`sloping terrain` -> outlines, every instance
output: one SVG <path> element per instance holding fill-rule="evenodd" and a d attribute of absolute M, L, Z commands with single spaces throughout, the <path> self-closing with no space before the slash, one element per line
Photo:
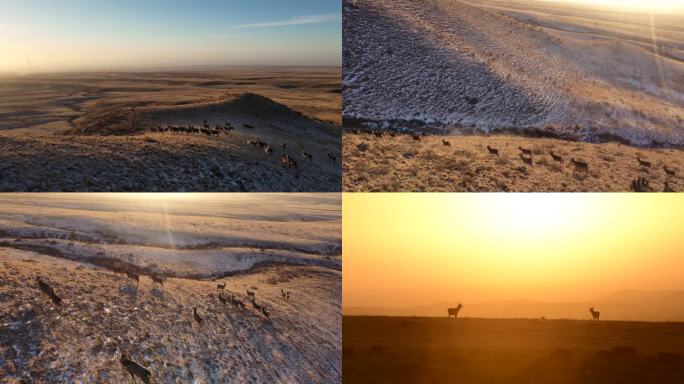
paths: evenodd
<path fill-rule="evenodd" d="M 586 141 L 602 141 L 612 137 L 640 146 L 684 144 L 684 30 L 681 26 L 684 16 L 663 17 L 653 20 L 644 15 L 617 18 L 605 11 L 537 2 L 470 2 L 454 0 L 419 1 L 399 0 L 349 1 L 344 2 L 343 116 L 346 125 L 446 133 L 456 131 L 539 128 L 553 125 L 555 130 L 571 133 Z"/>
<path fill-rule="evenodd" d="M 5 194 L 0 197 L 0 375 L 10 382 L 84 382 L 121 383 L 127 379 L 119 361 L 122 352 L 151 371 L 153 383 L 294 382 L 340 382 L 341 368 L 341 233 L 340 196 L 330 194 L 183 194 L 179 195 L 101 194 Z M 57 306 L 38 288 L 37 275 L 50 285 L 62 302 Z M 265 314 L 252 305 L 247 290 L 256 293 L 256 303 L 268 309 Z M 226 283 L 220 297 L 227 300 L 225 304 L 219 299 L 217 285 Z M 202 324 L 195 320 L 192 307 L 197 307 Z M 246 307 L 241 309 L 230 298 L 242 301 Z M 291 292 L 288 299 L 280 291 Z"/>
<path fill-rule="evenodd" d="M 339 121 L 339 70 L 326 69 L 303 71 L 292 69 L 270 70 L 235 70 L 226 72 L 184 73 L 105 73 L 37 75 L 4 79 L 0 97 L 0 191 L 339 191 L 341 183 L 339 162 L 341 145 Z M 191 127 L 195 130 L 159 132 L 158 127 Z M 297 166 L 285 166 L 282 159 L 286 154 Z"/>
<path fill-rule="evenodd" d="M 130 379 L 119 362 L 121 352 L 151 371 L 152 383 L 297 382 L 339 382 L 341 375 L 341 272 L 319 267 L 268 267 L 217 281 L 176 278 L 167 278 L 162 287 L 144 276 L 137 284 L 123 275 L 84 264 L 46 256 L 31 252 L 0 249 L 0 355 L 0 377 L 7 383 L 36 382 L 78 382 L 123 383 Z M 37 288 L 36 274 L 45 279 L 64 301 L 57 307 Z M 227 283 L 221 297 L 235 296 L 247 304 L 244 310 L 218 300 L 216 283 Z M 248 302 L 247 289 L 256 292 L 256 302 L 268 308 L 268 318 L 256 310 Z M 193 320 L 194 306 L 203 320 L 201 327 Z M 291 292 L 290 299 L 282 298 L 281 289 Z"/>
<path fill-rule="evenodd" d="M 419 142 L 404 134 L 376 136 L 372 132 L 358 134 L 345 133 L 343 137 L 343 182 L 345 191 L 413 191 L 452 192 L 457 191 L 480 192 L 577 192 L 632 191 L 632 182 L 642 177 L 649 186 L 642 191 L 684 191 L 684 152 L 680 149 L 659 149 L 640 148 L 617 143 L 589 143 L 550 138 L 527 137 L 519 135 L 423 135 Z M 522 159 L 520 147 L 532 152 L 527 163 Z M 587 169 L 581 169 L 572 164 L 573 159 L 587 164 Z M 487 146 L 498 151 L 498 155 L 489 152 Z M 638 159 L 651 164 L 643 166 Z M 551 153 L 559 157 L 559 161 L 555 160 Z"/>

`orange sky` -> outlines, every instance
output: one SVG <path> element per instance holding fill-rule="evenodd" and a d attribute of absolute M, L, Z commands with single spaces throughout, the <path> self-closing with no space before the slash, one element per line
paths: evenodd
<path fill-rule="evenodd" d="M 413 194 L 343 194 L 343 306 L 407 307 L 454 300 L 471 302 L 522 299 L 557 302 L 588 299 L 626 289 L 643 290 L 684 289 L 684 194 Z"/>

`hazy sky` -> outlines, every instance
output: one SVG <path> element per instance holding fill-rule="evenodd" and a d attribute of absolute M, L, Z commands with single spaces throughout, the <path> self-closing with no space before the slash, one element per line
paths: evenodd
<path fill-rule="evenodd" d="M 470 302 L 524 299 L 538 301 L 560 302 L 591 299 L 621 290 L 684 289 L 684 196 L 655 194 L 644 196 L 635 194 L 345 194 L 343 198 L 343 307 L 406 307 L 444 302 Z"/>
<path fill-rule="evenodd" d="M 684 1 L 680 0 L 546 0 L 549 1 L 557 1 L 573 3 L 578 3 L 600 5 L 608 6 L 623 10 L 633 10 L 659 12 L 671 12 L 675 11 L 680 12 L 684 11 Z"/>
<path fill-rule="evenodd" d="M 238 64 L 257 65 L 339 65 L 341 61 L 341 0 L 202 0 L 198 1 L 174 0 L 116 0 L 0 0 L 0 72 L 27 72 L 98 69 Z"/>

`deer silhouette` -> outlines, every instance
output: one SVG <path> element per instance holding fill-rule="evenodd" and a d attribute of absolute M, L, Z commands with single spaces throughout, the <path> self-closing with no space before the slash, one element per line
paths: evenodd
<path fill-rule="evenodd" d="M 488 144 L 487 147 L 486 147 L 489 153 L 494 155 L 499 156 L 499 150 L 495 148 L 490 147 Z"/>
<path fill-rule="evenodd" d="M 560 156 L 553 153 L 553 151 L 549 151 L 550 155 L 552 156 L 553 160 L 559 162 L 563 162 L 563 158 Z"/>
<path fill-rule="evenodd" d="M 463 305 L 459 303 L 459 304 L 457 307 L 453 308 L 448 308 L 448 317 L 454 316 L 454 318 L 457 318 L 459 312 L 463 306 Z"/>
<path fill-rule="evenodd" d="M 651 167 L 651 163 L 648 161 L 643 160 L 638 156 L 637 155 L 637 159 L 640 166 L 649 167 Z"/>
<path fill-rule="evenodd" d="M 442 139 L 442 142 L 443 146 L 450 146 L 450 142 L 447 140 Z"/>
<path fill-rule="evenodd" d="M 217 290 L 224 290 L 226 286 L 226 285 L 225 281 L 223 284 L 217 284 Z"/>
<path fill-rule="evenodd" d="M 414 141 L 420 141 L 421 139 L 421 135 L 419 134 L 412 134 L 412 137 Z"/>
<path fill-rule="evenodd" d="M 591 313 L 593 320 L 600 320 L 600 312 L 593 309 L 595 308 L 591 307 L 589 310 L 590 314 Z"/>
<path fill-rule="evenodd" d="M 238 308 L 245 309 L 245 307 L 244 302 L 243 302 L 233 295 L 231 297 L 231 305 L 232 303 L 233 307 Z"/>

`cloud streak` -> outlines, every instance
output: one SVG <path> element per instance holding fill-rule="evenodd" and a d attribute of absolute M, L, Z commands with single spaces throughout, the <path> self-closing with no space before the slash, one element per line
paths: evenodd
<path fill-rule="evenodd" d="M 324 22 L 340 20 L 340 15 L 336 14 L 322 14 L 318 15 L 310 15 L 294 17 L 290 19 L 277 21 L 264 22 L 236 25 L 235 28 L 258 28 L 281 27 L 301 25 L 324 23 Z"/>

